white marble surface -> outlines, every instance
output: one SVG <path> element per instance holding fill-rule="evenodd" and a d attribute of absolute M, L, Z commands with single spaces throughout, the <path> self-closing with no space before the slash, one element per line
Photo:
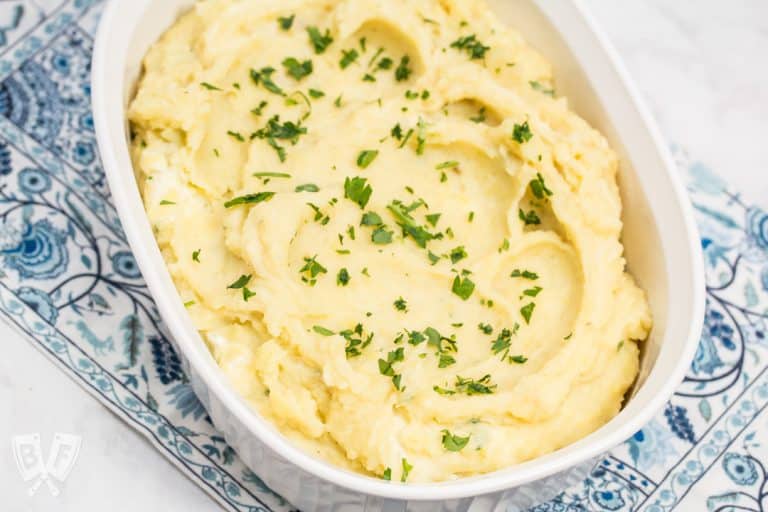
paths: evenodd
<path fill-rule="evenodd" d="M 748 0 L 727 3 L 716 0 L 584 0 L 620 52 L 668 140 L 685 147 L 694 158 L 703 161 L 727 178 L 749 200 L 768 208 L 768 60 L 768 1 Z M 55 368 L 25 340 L 0 323 L 0 339 L 5 350 L 0 361 L 0 446 L 0 483 L 2 511 L 75 511 L 108 510 L 113 512 L 155 510 L 173 511 L 216 510 L 217 506 L 159 455 L 150 445 Z M 76 433 L 84 438 L 79 460 L 58 498 L 51 498 L 45 490 L 33 498 L 26 497 L 26 486 L 17 473 L 9 445 L 13 435 L 40 431 L 45 451 L 55 431 Z"/>

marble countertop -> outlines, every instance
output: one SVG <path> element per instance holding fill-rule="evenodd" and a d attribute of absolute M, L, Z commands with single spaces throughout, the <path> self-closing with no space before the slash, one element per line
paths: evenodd
<path fill-rule="evenodd" d="M 619 51 L 667 139 L 687 149 L 691 155 L 724 176 L 748 200 L 768 208 L 768 142 L 768 67 L 764 66 L 768 45 L 768 3 L 759 0 L 725 3 L 714 0 L 637 0 L 618 2 L 611 0 L 584 0 Z M 3 407 L 0 438 L 7 448 L 0 451 L 0 487 L 3 491 L 3 509 L 13 511 L 82 511 L 107 509 L 114 512 L 146 510 L 217 510 L 215 503 L 176 470 L 143 439 L 59 371 L 26 341 L 0 322 L 0 335 L 6 355 L 0 359 L 0 403 Z M 10 448 L 12 435 L 40 432 L 45 451 L 55 431 L 76 433 L 84 438 L 78 462 L 57 499 L 43 492 L 30 499 L 26 494 L 27 487 L 18 475 Z"/>

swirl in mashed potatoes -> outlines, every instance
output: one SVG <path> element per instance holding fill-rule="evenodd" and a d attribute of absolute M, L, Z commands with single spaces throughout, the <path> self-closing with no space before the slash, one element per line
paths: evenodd
<path fill-rule="evenodd" d="M 207 0 L 199 3 L 165 34 L 146 56 L 144 75 L 130 109 L 134 156 L 147 211 L 165 260 L 193 321 L 236 390 L 291 440 L 327 461 L 364 473 L 398 481 L 433 482 L 489 472 L 546 454 L 591 433 L 615 415 L 638 372 L 638 342 L 645 339 L 652 323 L 645 295 L 624 269 L 616 156 L 603 137 L 575 114 L 554 90 L 550 65 L 514 31 L 500 24 L 480 0 Z"/>

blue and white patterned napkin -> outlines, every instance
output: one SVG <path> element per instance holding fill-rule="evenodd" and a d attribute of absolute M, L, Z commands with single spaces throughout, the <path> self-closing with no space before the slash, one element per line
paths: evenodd
<path fill-rule="evenodd" d="M 247 469 L 213 426 L 189 385 L 122 232 L 104 178 L 96 148 L 90 105 L 90 61 L 96 24 L 102 5 L 100 0 L 12 0 L 0 2 L 0 317 L 20 330 L 61 369 L 143 435 L 167 458 L 229 511 L 289 511 L 292 507 Z M 767 419 L 768 391 L 766 323 L 768 316 L 768 213 L 746 204 L 703 165 L 689 162 L 678 149 L 679 164 L 698 215 L 706 261 L 708 308 L 702 342 L 684 383 L 659 415 L 595 466 L 589 478 L 534 511 L 666 511 L 670 510 L 759 511 L 768 508 L 768 447 Z"/>

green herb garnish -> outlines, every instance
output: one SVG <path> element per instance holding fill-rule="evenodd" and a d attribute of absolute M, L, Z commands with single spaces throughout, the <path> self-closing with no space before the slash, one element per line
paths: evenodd
<path fill-rule="evenodd" d="M 457 452 L 462 450 L 468 443 L 470 439 L 470 436 L 462 437 L 453 434 L 445 428 L 442 432 L 442 444 L 445 449 L 452 452 Z"/>
<path fill-rule="evenodd" d="M 200 259 L 199 258 L 201 253 L 201 249 L 196 249 L 192 254 L 192 260 L 195 262 L 200 263 Z"/>
<path fill-rule="evenodd" d="M 449 256 L 452 264 L 455 264 L 465 258 L 469 256 L 468 255 L 463 245 L 455 248 L 450 252 Z"/>
<path fill-rule="evenodd" d="M 345 268 L 341 268 L 343 269 L 340 269 L 337 275 L 337 285 L 342 286 L 347 286 L 351 278 L 350 277 L 348 270 Z"/>
<path fill-rule="evenodd" d="M 284 91 L 271 79 L 272 75 L 275 71 L 275 69 L 271 67 L 265 67 L 259 70 L 251 69 L 250 72 L 250 76 L 253 82 L 257 85 L 261 84 L 270 92 L 281 96 L 285 96 Z"/>
<path fill-rule="evenodd" d="M 200 85 L 204 88 L 208 90 L 215 91 L 220 91 L 223 90 L 218 87 L 207 82 L 202 82 Z"/>
<path fill-rule="evenodd" d="M 224 208 L 230 208 L 236 206 L 247 204 L 255 204 L 263 202 L 267 202 L 273 198 L 275 194 L 274 192 L 260 192 L 253 194 L 249 194 L 237 197 L 231 200 L 224 203 Z"/>
<path fill-rule="evenodd" d="M 457 275 L 453 281 L 452 290 L 453 293 L 461 298 L 461 299 L 466 301 L 472 294 L 475 288 L 475 283 L 468 277 L 464 277 Z"/>
<path fill-rule="evenodd" d="M 396 310 L 402 312 L 407 312 L 407 302 L 403 297 L 399 297 L 393 304 Z"/>
<path fill-rule="evenodd" d="M 377 150 L 365 150 L 360 152 L 357 159 L 357 166 L 363 169 L 367 168 L 376 158 L 380 152 Z"/>
<path fill-rule="evenodd" d="M 308 183 L 309 184 L 304 184 L 300 185 L 295 188 L 295 192 L 313 192 L 311 193 L 319 192 L 319 188 L 316 184 Z"/>
<path fill-rule="evenodd" d="M 286 17 L 279 17 L 278 20 L 279 25 L 281 29 L 286 31 L 291 29 L 294 21 L 295 19 L 295 14 L 290 15 L 292 16 Z"/>
<path fill-rule="evenodd" d="M 401 58 L 401 60 L 399 64 L 395 71 L 395 77 L 397 81 L 404 81 L 408 79 L 412 73 L 412 70 L 409 66 L 410 62 L 410 58 L 407 54 Z"/>
<path fill-rule="evenodd" d="M 325 34 L 322 34 L 318 28 L 314 26 L 307 27 L 307 31 L 310 41 L 314 48 L 316 54 L 323 54 L 329 46 L 333 43 L 333 38 L 331 37 L 330 30 L 326 29 Z"/>
<path fill-rule="evenodd" d="M 309 89 L 308 93 L 310 97 L 314 99 L 318 99 L 324 97 L 325 93 L 322 91 L 315 89 Z"/>
<path fill-rule="evenodd" d="M 542 291 L 542 287 L 538 286 L 537 286 L 530 288 L 523 291 L 523 295 L 531 297 L 535 297 Z"/>
<path fill-rule="evenodd" d="M 285 68 L 287 73 L 295 79 L 300 80 L 313 72 L 313 64 L 311 60 L 306 60 L 302 62 L 293 57 L 288 57 L 282 61 L 282 64 Z"/>
<path fill-rule="evenodd" d="M 246 287 L 252 279 L 252 275 L 241 275 L 239 278 L 227 287 L 229 289 L 242 289 Z"/>
<path fill-rule="evenodd" d="M 546 95 L 554 97 L 556 91 L 552 88 L 548 88 L 539 82 L 537 81 L 529 81 L 529 85 L 535 90 L 541 92 Z"/>
<path fill-rule="evenodd" d="M 372 188 L 367 183 L 367 178 L 356 177 L 352 178 L 347 177 L 344 184 L 345 198 L 349 199 L 359 205 L 361 209 L 364 209 L 368 202 L 372 194 Z"/>
<path fill-rule="evenodd" d="M 522 125 L 518 124 L 514 124 L 512 138 L 518 143 L 522 144 L 530 140 L 533 136 L 528 121 L 525 121 Z"/>
<path fill-rule="evenodd" d="M 483 45 L 477 38 L 475 34 L 463 37 L 453 42 L 450 46 L 460 51 L 464 50 L 467 52 L 471 60 L 482 59 L 484 58 L 487 51 L 490 50 L 490 47 Z"/>
<path fill-rule="evenodd" d="M 328 329 L 324 327 L 317 325 L 313 326 L 313 331 L 323 336 L 329 337 L 335 335 L 335 332 Z"/>
<path fill-rule="evenodd" d="M 348 50 L 342 50 L 342 57 L 340 61 L 340 68 L 345 69 L 350 65 L 358 59 L 359 55 L 358 51 L 355 49 Z"/>
<path fill-rule="evenodd" d="M 455 161 L 447 161 L 437 165 L 436 168 L 437 170 L 441 170 L 445 169 L 454 168 L 459 166 L 459 162 Z"/>
<path fill-rule="evenodd" d="M 519 218 L 523 221 L 525 225 L 541 225 L 541 219 L 534 210 L 532 210 L 526 213 L 521 209 L 519 209 Z"/>
<path fill-rule="evenodd" d="M 321 274 L 327 273 L 327 269 L 316 260 L 317 256 L 310 258 L 304 257 L 305 264 L 299 271 L 300 274 L 304 274 L 301 279 L 306 283 L 313 287 L 316 283 L 317 277 Z"/>
<path fill-rule="evenodd" d="M 535 303 L 529 303 L 520 309 L 520 312 L 524 319 L 527 325 L 528 324 L 529 324 L 533 312 L 535 308 Z"/>
<path fill-rule="evenodd" d="M 514 269 L 510 276 L 510 277 L 515 278 L 521 278 L 531 280 L 536 280 L 539 278 L 538 274 L 527 270 Z"/>
<path fill-rule="evenodd" d="M 543 176 L 539 173 L 537 173 L 536 178 L 532 180 L 529 184 L 530 189 L 533 195 L 538 199 L 544 199 L 553 195 L 553 193 L 546 185 Z"/>

